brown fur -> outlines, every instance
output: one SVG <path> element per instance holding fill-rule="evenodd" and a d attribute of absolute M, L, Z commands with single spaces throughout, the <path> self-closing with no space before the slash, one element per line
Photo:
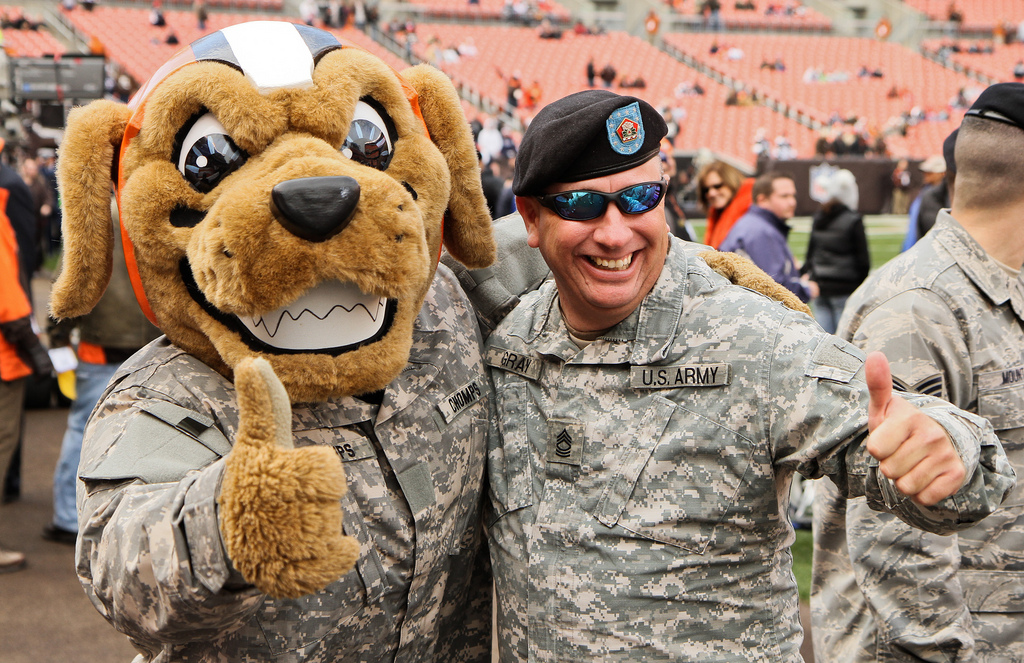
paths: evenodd
<path fill-rule="evenodd" d="M 217 62 L 186 65 L 165 78 L 145 100 L 139 133 L 127 144 L 121 161 L 120 220 L 133 248 L 146 298 L 161 329 L 174 343 L 236 382 L 241 414 L 239 434 L 227 459 L 219 503 L 222 535 L 231 560 L 245 578 L 272 596 L 294 597 L 319 590 L 353 567 L 358 551 L 354 540 L 342 535 L 340 499 L 346 482 L 339 458 L 330 447 L 290 448 L 290 404 L 368 393 L 386 387 L 407 364 L 414 322 L 432 281 L 443 239 L 451 254 L 472 268 L 484 267 L 494 259 L 494 246 L 472 138 L 452 83 L 427 65 L 407 69 L 408 85 L 418 93 L 423 122 L 417 117 L 398 76 L 379 59 L 355 47 L 324 54 L 313 71 L 313 87 L 259 93 L 239 71 Z M 96 102 L 71 113 L 58 167 L 64 205 L 65 267 L 54 288 L 50 309 L 57 318 L 83 315 L 94 306 L 109 280 L 112 245 L 109 194 L 111 167 L 132 116 L 126 107 L 110 102 Z M 258 316 L 291 303 L 318 284 L 336 280 L 355 284 L 362 292 L 398 302 L 391 328 L 382 338 L 337 355 L 319 351 L 279 352 L 247 343 L 232 316 Z M 294 235 L 277 221 L 270 191 L 283 181 L 320 176 L 349 176 L 360 184 L 359 203 L 348 227 L 329 239 L 313 243 Z M 213 114 L 249 159 L 206 194 L 191 187 L 171 161 L 180 129 L 203 108 Z M 358 100 L 371 96 L 390 116 L 397 132 L 393 160 L 385 172 L 362 165 L 340 154 Z M 172 211 L 181 206 L 206 214 L 192 227 L 171 224 Z M 216 316 L 191 295 L 182 276 L 183 263 Z"/>
<path fill-rule="evenodd" d="M 259 358 L 242 360 L 234 376 L 243 421 L 225 467 L 219 504 L 222 536 L 228 553 L 236 569 L 260 590 L 273 596 L 294 598 L 320 589 L 352 568 L 359 554 L 359 543 L 341 533 L 338 502 L 344 494 L 345 478 L 340 459 L 332 448 L 320 446 L 291 449 L 291 418 L 286 395 L 268 362 Z M 295 532 L 300 523 L 303 531 Z"/>
<path fill-rule="evenodd" d="M 734 253 L 711 251 L 707 251 L 697 254 L 715 271 L 736 284 L 761 293 L 784 304 L 788 308 L 810 315 L 811 311 L 808 306 L 789 290 L 775 281 L 754 263 L 748 259 Z"/>

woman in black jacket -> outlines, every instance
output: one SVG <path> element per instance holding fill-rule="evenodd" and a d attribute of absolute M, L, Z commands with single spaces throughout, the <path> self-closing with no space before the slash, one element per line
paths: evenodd
<path fill-rule="evenodd" d="M 826 198 L 819 211 L 814 214 L 806 259 L 800 271 L 818 285 L 819 296 L 813 302 L 816 320 L 828 332 L 834 334 L 849 295 L 864 281 L 870 270 L 870 257 L 862 217 L 856 210 L 859 202 L 859 192 L 854 175 L 845 169 L 836 171 L 821 182 Z"/>

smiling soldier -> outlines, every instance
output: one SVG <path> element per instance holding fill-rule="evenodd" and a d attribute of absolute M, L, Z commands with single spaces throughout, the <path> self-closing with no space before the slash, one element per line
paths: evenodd
<path fill-rule="evenodd" d="M 798 596 L 788 549 L 795 536 L 786 514 L 792 472 L 813 478 L 828 474 L 849 495 L 866 495 L 869 503 L 920 527 L 951 532 L 995 510 L 1014 480 L 998 441 L 985 421 L 927 397 L 894 396 L 884 356 L 865 357 L 859 350 L 821 331 L 811 318 L 719 276 L 699 254 L 707 249 L 670 237 L 662 204 L 666 186 L 657 154 L 667 127 L 656 110 L 642 100 L 595 89 L 568 96 L 540 111 L 523 138 L 513 185 L 530 246 L 539 248 L 554 277 L 526 296 L 489 336 L 486 359 L 495 382 L 498 422 L 489 453 L 491 554 L 498 593 L 500 661 L 801 661 Z"/>

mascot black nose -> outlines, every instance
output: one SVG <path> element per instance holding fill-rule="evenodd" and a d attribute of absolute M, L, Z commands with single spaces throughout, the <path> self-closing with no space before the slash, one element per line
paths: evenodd
<path fill-rule="evenodd" d="M 279 183 L 272 189 L 272 199 L 278 213 L 277 217 L 280 223 L 294 235 L 313 242 L 325 241 L 343 230 L 349 223 L 358 204 L 360 193 L 359 183 L 353 178 L 345 176 L 330 176 L 294 179 Z"/>

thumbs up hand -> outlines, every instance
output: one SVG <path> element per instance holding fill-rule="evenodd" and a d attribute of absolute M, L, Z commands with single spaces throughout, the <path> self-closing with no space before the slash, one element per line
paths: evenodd
<path fill-rule="evenodd" d="M 888 361 L 882 352 L 874 352 L 868 355 L 865 367 L 865 375 L 870 395 L 868 414 L 869 435 L 866 448 L 879 462 L 879 469 L 903 493 L 920 505 L 930 506 L 955 493 L 966 480 L 966 469 L 945 429 L 917 408 L 901 398 L 893 396 L 891 375 Z"/>

